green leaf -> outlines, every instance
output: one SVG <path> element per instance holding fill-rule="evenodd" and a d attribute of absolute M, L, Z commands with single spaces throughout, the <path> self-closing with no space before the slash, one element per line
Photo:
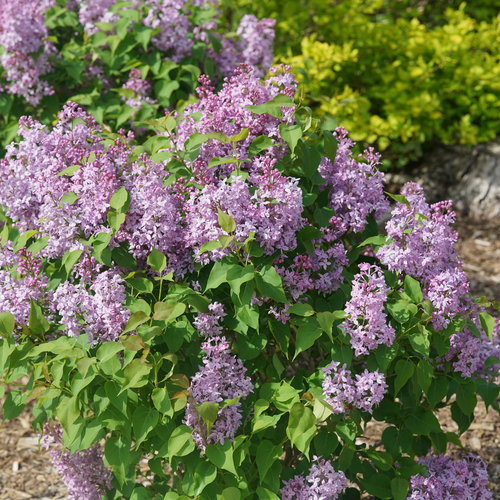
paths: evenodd
<path fill-rule="evenodd" d="M 166 256 L 161 252 L 157 249 L 153 248 L 147 259 L 147 263 L 152 269 L 158 273 L 160 273 L 166 268 L 167 262 Z"/>
<path fill-rule="evenodd" d="M 68 192 L 63 195 L 60 200 L 61 203 L 66 203 L 70 205 L 74 204 L 80 197 L 73 192 Z"/>
<path fill-rule="evenodd" d="M 386 245 L 388 243 L 388 239 L 387 236 L 383 235 L 375 235 L 377 236 L 373 236 L 366 239 L 358 245 L 358 248 L 369 245 L 371 246 L 378 247 Z"/>
<path fill-rule="evenodd" d="M 399 301 L 392 303 L 387 304 L 387 308 L 392 317 L 401 324 L 407 323 L 418 311 L 417 305 L 399 299 Z"/>
<path fill-rule="evenodd" d="M 11 313 L 7 312 L 0 312 L 0 335 L 4 337 L 10 337 L 14 330 L 15 324 L 15 318 Z"/>
<path fill-rule="evenodd" d="M 321 335 L 323 331 L 315 317 L 310 317 L 297 321 L 298 328 L 296 338 L 296 347 L 295 351 L 294 358 L 295 359 L 299 353 L 303 352 L 310 348 L 314 343 Z"/>
<path fill-rule="evenodd" d="M 146 322 L 150 319 L 149 315 L 140 310 L 132 314 L 129 319 L 122 333 L 126 333 L 134 330 L 140 325 Z"/>
<path fill-rule="evenodd" d="M 289 146 L 292 153 L 294 152 L 297 145 L 303 134 L 300 125 L 296 124 L 292 125 L 280 124 L 279 127 L 280 136 L 282 137 Z"/>
<path fill-rule="evenodd" d="M 21 414 L 25 406 L 25 393 L 18 390 L 11 390 L 8 394 L 3 404 L 3 418 L 9 420 L 15 418 Z"/>
<path fill-rule="evenodd" d="M 173 413 L 170 398 L 168 392 L 166 388 L 154 388 L 152 394 L 152 400 L 155 407 L 159 412 L 163 414 L 167 414 L 172 417 Z"/>
<path fill-rule="evenodd" d="M 206 454 L 208 459 L 216 466 L 221 469 L 227 470 L 236 476 L 237 474 L 234 461 L 232 444 L 228 439 L 222 444 L 209 444 L 206 448 Z"/>
<path fill-rule="evenodd" d="M 72 176 L 81 168 L 80 165 L 73 165 L 64 169 L 55 175 L 60 176 Z"/>
<path fill-rule="evenodd" d="M 324 149 L 327 156 L 332 162 L 334 162 L 336 157 L 338 146 L 338 142 L 333 135 L 329 133 L 325 133 L 323 140 Z"/>
<path fill-rule="evenodd" d="M 124 369 L 125 383 L 120 392 L 121 393 L 130 388 L 142 387 L 148 383 L 148 376 L 152 368 L 151 365 L 144 362 L 140 359 L 133 359 Z"/>
<path fill-rule="evenodd" d="M 248 150 L 248 154 L 249 158 L 252 158 L 260 153 L 265 150 L 273 146 L 274 144 L 270 137 L 263 135 L 255 138 L 250 145 Z"/>
<path fill-rule="evenodd" d="M 395 370 L 396 374 L 395 385 L 395 395 L 397 395 L 400 390 L 408 381 L 412 376 L 414 372 L 414 365 L 411 361 L 400 359 L 396 364 Z"/>
<path fill-rule="evenodd" d="M 171 322 L 172 321 L 183 314 L 186 309 L 186 304 L 179 302 L 156 302 L 154 306 L 154 313 L 153 318 L 154 320 Z"/>
<path fill-rule="evenodd" d="M 433 412 L 428 409 L 422 407 L 418 407 L 406 420 L 405 422 L 408 429 L 415 434 L 423 435 L 427 435 L 433 432 L 441 432 L 439 422 Z"/>
<path fill-rule="evenodd" d="M 68 251 L 64 254 L 61 264 L 65 269 L 67 274 L 69 274 L 69 273 L 73 267 L 78 261 L 83 252 L 83 250 L 78 250 Z"/>
<path fill-rule="evenodd" d="M 414 303 L 418 304 L 423 301 L 423 295 L 420 284 L 419 282 L 410 276 L 406 274 L 404 281 L 404 290 L 407 295 L 411 298 Z"/>
<path fill-rule="evenodd" d="M 219 287 L 223 283 L 227 281 L 227 277 L 228 271 L 237 267 L 239 267 L 233 264 L 229 264 L 223 261 L 217 261 L 213 266 L 209 276 L 205 290 L 214 289 Z"/>
<path fill-rule="evenodd" d="M 127 210 L 130 199 L 129 195 L 127 191 L 124 187 L 121 187 L 113 194 L 110 200 L 110 204 L 111 208 L 112 208 L 118 212 L 125 211 Z"/>
<path fill-rule="evenodd" d="M 279 94 L 268 102 L 264 104 L 258 105 L 254 105 L 246 106 L 246 108 L 256 114 L 268 114 L 277 118 L 282 118 L 283 114 L 281 108 L 284 107 L 294 107 L 295 105 L 294 101 L 289 97 L 283 94 Z"/>
<path fill-rule="evenodd" d="M 274 445 L 270 440 L 263 439 L 259 444 L 257 448 L 256 457 L 256 461 L 260 479 L 261 484 L 262 483 L 274 462 L 279 459 L 282 453 L 283 449 L 281 445 Z"/>
<path fill-rule="evenodd" d="M 486 334 L 489 339 L 492 340 L 495 324 L 495 319 L 489 314 L 485 312 L 481 312 L 478 314 L 480 321 L 483 330 Z"/>
<path fill-rule="evenodd" d="M 279 497 L 273 492 L 266 488 L 262 487 L 259 486 L 256 491 L 258 496 L 259 500 L 279 500 Z"/>
<path fill-rule="evenodd" d="M 42 312 L 41 307 L 31 299 L 30 300 L 29 330 L 36 334 L 43 334 L 50 329 L 50 325 L 44 316 Z"/>
<path fill-rule="evenodd" d="M 425 357 L 429 357 L 430 342 L 429 338 L 431 333 L 422 325 L 418 325 L 417 331 L 409 335 L 409 339 L 410 343 L 415 351 Z"/>
<path fill-rule="evenodd" d="M 243 141 L 248 137 L 249 133 L 249 129 L 247 128 L 243 128 L 240 132 L 230 137 L 231 142 L 238 142 Z"/>
<path fill-rule="evenodd" d="M 286 312 L 297 315 L 306 317 L 314 314 L 314 310 L 313 308 L 310 304 L 306 303 L 299 303 L 291 305 Z"/>
<path fill-rule="evenodd" d="M 241 498 L 241 493 L 239 489 L 235 487 L 228 487 L 223 490 L 221 495 L 221 500 L 240 500 Z"/>
<path fill-rule="evenodd" d="M 273 266 L 269 265 L 265 265 L 260 272 L 256 273 L 255 278 L 258 291 L 265 297 L 267 297 L 279 302 L 286 303 L 286 297 L 283 289 L 281 277 Z"/>
<path fill-rule="evenodd" d="M 157 411 L 151 408 L 143 406 L 139 406 L 134 411 L 132 415 L 132 426 L 137 446 L 145 440 L 147 436 L 155 427 L 159 419 L 159 415 Z"/>
<path fill-rule="evenodd" d="M 121 213 L 117 212 L 109 211 L 107 215 L 108 226 L 116 232 L 120 229 L 121 225 L 125 222 L 126 217 L 125 213 Z"/>
<path fill-rule="evenodd" d="M 307 407 L 300 403 L 297 403 L 292 406 L 286 431 L 286 433 L 292 445 L 307 456 L 309 455 L 309 448 L 312 440 L 316 433 L 316 419 L 312 411 Z"/>
<path fill-rule="evenodd" d="M 405 205 L 409 208 L 411 208 L 411 206 L 409 202 L 405 196 L 404 195 L 396 194 L 392 194 L 388 192 L 386 192 L 384 193 L 395 201 L 399 203 L 401 203 Z"/>
<path fill-rule="evenodd" d="M 404 500 L 406 499 L 409 487 L 409 482 L 407 479 L 400 477 L 396 477 L 391 480 L 391 490 L 394 500 Z"/>
<path fill-rule="evenodd" d="M 146 278 L 127 278 L 126 281 L 129 284 L 136 290 L 143 293 L 152 293 L 154 288 L 153 282 Z"/>
<path fill-rule="evenodd" d="M 427 394 L 431 384 L 434 371 L 433 367 L 429 361 L 425 360 L 420 360 L 417 365 L 416 370 L 416 374 L 418 383 L 423 391 Z"/>
<path fill-rule="evenodd" d="M 458 405 L 464 414 L 468 416 L 472 416 L 477 403 L 476 390 L 476 386 L 474 382 L 470 382 L 468 383 L 460 384 L 457 389 L 456 396 L 456 401 Z"/>
<path fill-rule="evenodd" d="M 236 228 L 236 224 L 233 218 L 218 208 L 218 222 L 221 228 L 228 233 L 232 233 Z"/>
<path fill-rule="evenodd" d="M 168 456 L 171 458 L 175 456 L 184 456 L 189 454 L 195 449 L 195 445 L 192 436 L 192 432 L 190 428 L 185 425 L 180 425 L 173 431 L 168 440 Z"/>
<path fill-rule="evenodd" d="M 207 428 L 208 434 L 217 419 L 219 411 L 219 407 L 218 403 L 210 402 L 204 402 L 199 405 L 196 408 L 197 413 L 200 415 Z"/>

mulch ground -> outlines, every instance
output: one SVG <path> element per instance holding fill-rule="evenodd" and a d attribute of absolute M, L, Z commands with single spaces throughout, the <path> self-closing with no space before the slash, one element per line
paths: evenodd
<path fill-rule="evenodd" d="M 25 499 L 58 500 L 67 499 L 67 493 L 51 463 L 50 458 L 47 453 L 39 449 L 37 436 L 33 433 L 30 423 L 29 413 L 25 412 L 19 417 L 11 421 L 0 422 L 0 500 L 20 500 Z M 471 282 L 471 291 L 476 295 L 485 295 L 489 298 L 500 302 L 500 228 L 490 223 L 480 223 L 461 219 L 456 226 L 461 238 L 459 249 Z M 464 451 L 457 448 L 450 450 L 456 457 L 465 452 L 472 452 L 480 455 L 487 461 L 494 500 L 500 500 L 500 415 L 491 410 L 487 413 L 482 403 L 477 406 L 475 413 L 476 418 L 470 429 L 462 437 Z M 383 426 L 375 421 L 367 430 L 367 435 L 372 445 L 379 445 Z M 447 412 L 441 412 L 439 418 L 446 431 L 453 431 L 457 428 Z"/>

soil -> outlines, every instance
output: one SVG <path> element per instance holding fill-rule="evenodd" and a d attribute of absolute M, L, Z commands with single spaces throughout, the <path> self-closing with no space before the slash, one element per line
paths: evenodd
<path fill-rule="evenodd" d="M 61 500 L 67 498 L 67 493 L 57 473 L 53 468 L 48 454 L 39 448 L 37 435 L 32 432 L 29 413 L 25 412 L 12 421 L 0 422 L 0 500 L 20 500 L 24 499 Z M 457 229 L 461 236 L 459 250 L 471 282 L 471 291 L 476 295 L 485 295 L 490 299 L 500 302 L 500 229 L 491 222 L 480 222 L 464 219 L 457 222 Z M 470 429 L 462 436 L 463 450 L 456 448 L 450 449 L 452 455 L 457 456 L 465 452 L 471 452 L 481 455 L 487 463 L 491 482 L 490 486 L 495 500 L 500 500 L 500 415 L 492 410 L 487 412 L 482 403 L 477 406 L 475 413 L 476 418 Z M 384 427 L 381 423 L 372 422 L 366 432 L 371 445 L 380 446 L 380 437 Z M 443 412 L 438 416 L 445 430 L 456 430 L 455 424 L 448 413 Z"/>

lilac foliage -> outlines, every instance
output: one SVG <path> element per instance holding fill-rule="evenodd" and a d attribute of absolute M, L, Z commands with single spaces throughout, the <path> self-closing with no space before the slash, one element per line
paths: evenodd
<path fill-rule="evenodd" d="M 383 192 L 383 183 L 384 175 L 376 168 L 380 163 L 380 155 L 374 152 L 372 148 L 367 149 L 357 159 L 353 156 L 352 149 L 355 144 L 348 136 L 348 132 L 339 126 L 333 134 L 338 143 L 338 147 L 334 162 L 325 157 L 321 161 L 318 171 L 325 180 L 325 186 L 329 188 L 329 203 L 338 218 L 337 225 L 341 224 L 345 230 L 352 229 L 355 233 L 363 230 L 367 222 L 368 215 L 372 214 L 378 219 L 389 209 L 389 204 Z"/>
<path fill-rule="evenodd" d="M 485 462 L 480 457 L 473 455 L 468 455 L 462 459 L 455 461 L 443 455 L 430 455 L 419 459 L 419 463 L 426 467 L 428 475 L 415 475 L 411 477 L 409 500 L 463 500 L 467 499 L 482 500 L 488 500 L 492 498 L 492 493 L 487 489 L 488 481 L 488 475 Z"/>
<path fill-rule="evenodd" d="M 110 10 L 112 6 L 116 3 L 116 0 L 81 0 L 79 3 L 79 9 L 78 13 L 80 22 L 88 35 L 96 33 L 99 29 L 96 23 L 102 22 L 113 23 L 118 20 L 118 15 Z"/>
<path fill-rule="evenodd" d="M 389 289 L 386 284 L 382 271 L 378 266 L 363 263 L 359 265 L 360 273 L 355 275 L 352 284 L 351 298 L 345 306 L 345 311 L 348 316 L 341 326 L 346 333 L 350 336 L 350 340 L 356 356 L 365 355 L 381 344 L 388 346 L 392 345 L 395 337 L 394 328 L 387 323 L 387 318 L 384 311 L 384 307 Z"/>
<path fill-rule="evenodd" d="M 44 426 L 44 434 L 42 438 L 42 447 L 50 452 L 53 466 L 60 475 L 68 491 L 68 500 L 101 500 L 106 490 L 111 490 L 112 474 L 110 470 L 105 468 L 98 443 L 85 450 L 72 453 L 62 447 L 62 427 L 58 424 L 46 422 Z"/>
<path fill-rule="evenodd" d="M 322 386 L 326 401 L 332 408 L 333 413 L 338 414 L 346 413 L 351 406 L 371 413 L 374 407 L 382 401 L 387 388 L 384 375 L 377 370 L 373 373 L 366 370 L 362 373 L 352 377 L 351 372 L 346 365 L 340 366 L 340 363 L 333 361 L 326 367 L 322 369 L 325 375 Z"/>
<path fill-rule="evenodd" d="M 0 9 L 0 45 L 3 49 L 0 55 L 0 65 L 4 70 L 4 77 L 7 81 L 6 88 L 7 92 L 24 98 L 31 105 L 36 106 L 44 96 L 53 94 L 54 90 L 42 77 L 52 69 L 49 58 L 55 54 L 55 48 L 52 42 L 47 40 L 48 36 L 48 31 L 45 25 L 45 13 L 51 6 L 55 5 L 55 0 L 3 0 Z"/>
<path fill-rule="evenodd" d="M 314 463 L 306 476 L 298 475 L 291 479 L 285 482 L 280 492 L 282 500 L 317 500 L 322 499 L 335 500 L 348 486 L 346 475 L 341 471 L 336 471 L 328 460 L 325 460 L 318 457 L 314 457 Z"/>
<path fill-rule="evenodd" d="M 202 343 L 202 348 L 206 354 L 202 361 L 202 365 L 197 373 L 193 376 L 189 390 L 190 394 L 186 408 L 185 423 L 194 430 L 193 437 L 197 445 L 201 449 L 212 443 L 224 443 L 226 439 L 233 440 L 236 433 L 241 423 L 240 402 L 232 402 L 219 409 L 217 419 L 209 431 L 196 409 L 201 403 L 208 402 L 221 404 L 226 400 L 245 398 L 252 392 L 253 386 L 242 362 L 231 354 L 229 342 L 222 337 L 215 336 Z"/>

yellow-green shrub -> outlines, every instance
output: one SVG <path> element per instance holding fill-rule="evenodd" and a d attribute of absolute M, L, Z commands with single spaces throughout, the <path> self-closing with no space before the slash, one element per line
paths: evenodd
<path fill-rule="evenodd" d="M 440 2 L 438 8 L 426 1 L 414 8 L 411 1 L 368 0 L 341 0 L 330 4 L 326 2 L 293 0 L 282 3 L 274 1 L 257 4 L 239 0 L 240 7 L 254 10 L 255 15 L 277 17 L 277 59 L 293 66 L 306 91 L 312 105 L 350 130 L 356 139 L 376 144 L 379 149 L 398 154 L 401 164 L 420 154 L 422 144 L 432 142 L 474 144 L 494 139 L 500 128 L 499 96 L 500 92 L 499 33 L 500 16 L 491 17 L 491 2 L 483 1 L 473 5 L 475 9 L 469 10 L 466 4 L 443 10 L 443 5 L 455 6 L 457 2 Z"/>

